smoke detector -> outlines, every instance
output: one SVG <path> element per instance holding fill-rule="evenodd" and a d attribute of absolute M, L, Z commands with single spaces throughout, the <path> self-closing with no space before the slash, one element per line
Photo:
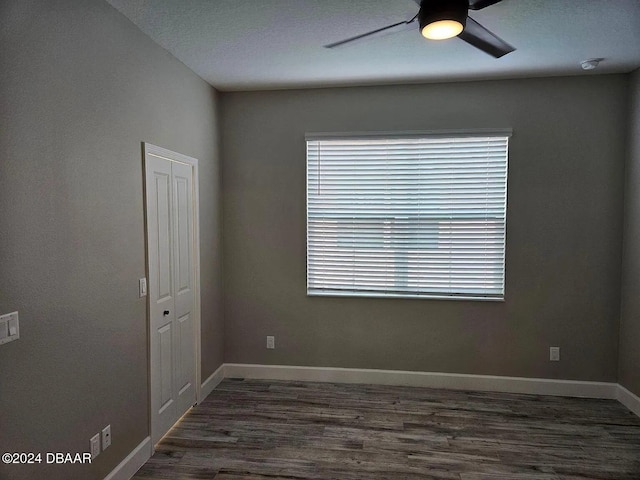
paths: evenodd
<path fill-rule="evenodd" d="M 602 60 L 601 58 L 593 58 L 595 59 L 590 59 L 582 61 L 581 64 L 580 64 L 583 70 L 594 70 L 599 64 Z"/>

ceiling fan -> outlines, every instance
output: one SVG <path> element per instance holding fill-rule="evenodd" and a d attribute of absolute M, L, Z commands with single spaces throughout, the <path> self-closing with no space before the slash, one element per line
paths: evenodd
<path fill-rule="evenodd" d="M 333 43 L 324 46 L 329 49 L 339 47 L 359 40 L 377 35 L 383 35 L 413 28 L 417 20 L 422 34 L 427 39 L 438 40 L 450 38 L 455 36 L 490 55 L 499 58 L 515 50 L 516 49 L 468 16 L 468 10 L 480 10 L 500 2 L 502 0 L 414 0 L 420 7 L 418 13 L 411 19 L 390 25 Z"/>

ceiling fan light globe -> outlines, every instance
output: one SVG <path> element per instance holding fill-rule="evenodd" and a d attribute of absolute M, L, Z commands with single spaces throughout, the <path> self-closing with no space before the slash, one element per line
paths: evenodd
<path fill-rule="evenodd" d="M 427 39 L 440 40 L 454 37 L 460 34 L 464 30 L 467 18 L 469 5 L 468 0 L 421 0 L 418 15 L 421 34 Z"/>
<path fill-rule="evenodd" d="M 463 24 L 455 20 L 440 20 L 431 23 L 423 27 L 421 30 L 422 35 L 426 38 L 432 40 L 440 40 L 452 38 L 460 34 L 464 28 Z"/>

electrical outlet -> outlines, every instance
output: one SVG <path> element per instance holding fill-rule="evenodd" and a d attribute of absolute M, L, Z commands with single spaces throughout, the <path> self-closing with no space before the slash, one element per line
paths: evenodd
<path fill-rule="evenodd" d="M 273 336 L 267 336 L 267 349 L 275 349 L 275 337 Z"/>
<path fill-rule="evenodd" d="M 550 357 L 549 356 L 550 361 L 560 361 L 560 347 L 550 347 L 549 349 L 549 353 Z"/>
<path fill-rule="evenodd" d="M 99 455 L 100 451 L 100 435 L 99 433 L 95 435 L 90 439 L 90 447 L 92 459 L 96 458 Z"/>
<path fill-rule="evenodd" d="M 111 445 L 111 434 L 110 425 L 107 425 L 106 427 L 102 429 L 102 449 L 103 451 Z"/>

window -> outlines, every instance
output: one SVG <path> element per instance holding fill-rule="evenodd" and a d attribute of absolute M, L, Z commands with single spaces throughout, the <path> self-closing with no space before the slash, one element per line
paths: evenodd
<path fill-rule="evenodd" d="M 344 138 L 307 135 L 307 295 L 386 296 L 409 297 L 488 299 L 504 299 L 508 131 L 496 133 L 433 135 L 376 136 Z"/>

